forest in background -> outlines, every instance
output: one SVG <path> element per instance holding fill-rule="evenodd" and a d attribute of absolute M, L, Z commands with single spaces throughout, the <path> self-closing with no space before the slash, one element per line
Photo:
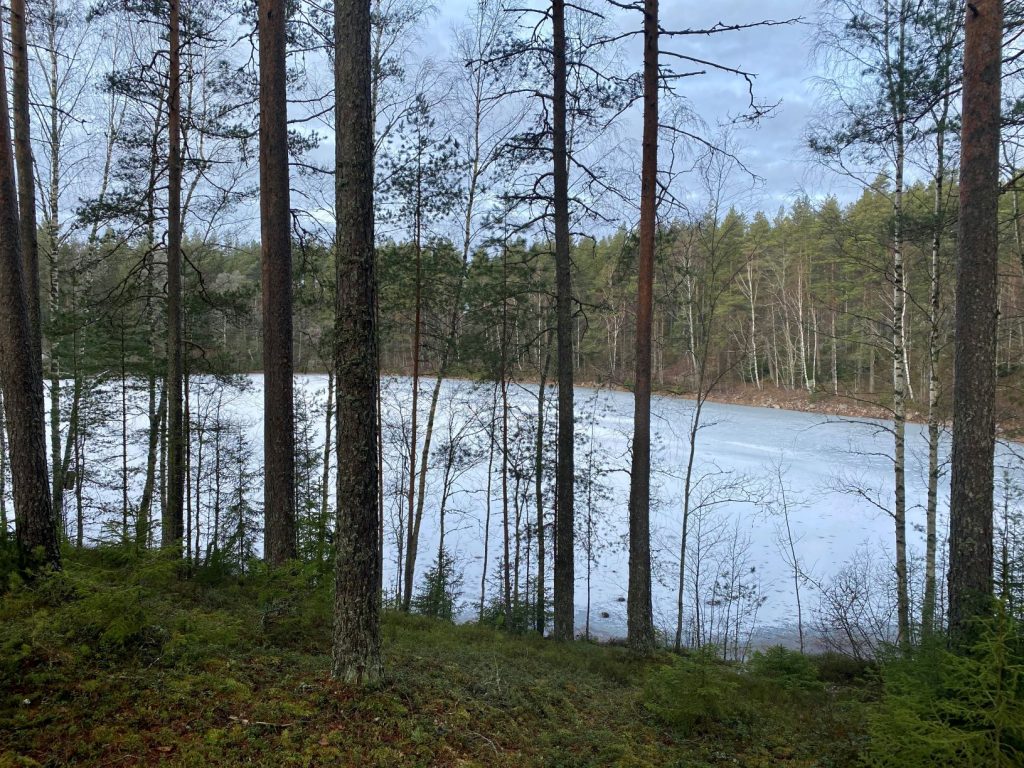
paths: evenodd
<path fill-rule="evenodd" d="M 641 657 L 666 647 L 738 660 L 743 581 L 683 600 L 700 561 L 702 512 L 709 499 L 700 466 L 707 403 L 731 389 L 779 390 L 870 405 L 890 439 L 891 499 L 853 488 L 892 523 L 892 548 L 875 565 L 854 561 L 819 593 L 832 607 L 834 650 L 868 664 L 894 654 L 886 704 L 927 730 L 928 702 L 916 710 L 914 657 L 948 641 L 962 657 L 936 650 L 950 674 L 976 663 L 1007 683 L 982 728 L 964 728 L 959 713 L 941 722 L 970 748 L 1010 764 L 1024 747 L 1013 717 L 1024 685 L 1019 653 L 1024 525 L 1010 478 L 996 495 L 994 423 L 1015 427 L 1024 339 L 1024 238 L 1020 207 L 1019 4 L 832 0 L 815 16 L 813 44 L 822 58 L 818 115 L 799 131 L 809 160 L 863 188 L 856 201 L 802 196 L 777 211 L 757 211 L 757 170 L 744 158 L 744 127 L 771 119 L 778 105 L 741 63 L 708 58 L 689 39 L 760 33 L 807 20 L 766 18 L 677 29 L 659 26 L 658 2 L 510 7 L 496 0 L 477 3 L 445 43 L 420 38 L 435 9 L 417 0 L 338 0 L 333 10 L 314 3 L 39 3 L 11 2 L 11 123 L 0 132 L 0 350 L 3 354 L 0 495 L 5 572 L 12 573 L 10 611 L 38 610 L 30 564 L 88 563 L 92 546 L 124 554 L 128 580 L 169 558 L 183 580 L 263 579 L 290 562 L 319 601 L 333 566 L 332 674 L 359 687 L 382 680 L 381 609 L 452 619 L 461 586 L 449 552 L 420 552 L 422 519 L 436 509 L 443 529 L 446 500 L 470 446 L 442 433 L 439 393 L 452 376 L 490 383 L 491 406 L 474 413 L 487 447 L 486 511 L 503 517 L 490 605 L 482 583 L 478 621 L 569 642 L 576 637 L 574 589 L 593 560 L 584 499 L 594 488 L 594 457 L 585 453 L 576 383 L 627 387 L 636 404 L 629 450 L 627 645 Z M 685 394 L 693 405 L 680 431 L 684 445 L 674 633 L 655 634 L 651 589 L 652 389 Z M 244 424 L 221 420 L 221 407 L 255 370 L 264 373 L 264 450 L 247 442 Z M 687 79 L 712 74 L 739 86 L 726 117 L 695 115 L 684 95 Z M 708 684 L 708 666 L 681 661 L 645 697 L 647 709 L 669 724 L 680 717 L 662 694 Z M 907 474 L 919 468 L 927 486 L 922 531 L 908 521 Z M 295 371 L 327 372 L 322 411 L 293 386 Z M 927 456 L 921 468 L 908 465 L 907 420 L 926 421 Z M 410 403 L 387 414 L 381 372 L 404 374 Z M 790 529 L 785 558 L 798 604 L 809 583 Z M 513 383 L 538 382 L 534 412 L 515 411 Z M 8 637 L 11 658 L 39 659 L 49 649 L 18 642 L 26 623 Z M 88 636 L 110 611 L 83 618 L 70 609 L 65 620 Z M 395 587 L 382 583 L 386 541 L 398 553 Z M 700 622 L 721 605 L 727 610 L 724 640 Z M 314 608 L 295 620 L 323 650 Z M 143 626 L 120 639 L 161 645 Z M 398 462 L 396 487 L 385 487 L 385 459 Z M 963 704 L 963 685 L 931 694 Z M 951 424 L 953 455 L 947 467 L 941 444 Z M 725 480 L 711 493 L 749 494 Z M 312 439 L 314 418 L 324 424 L 324 443 Z M 875 724 L 876 746 L 896 737 Z M 925 734 L 917 747 L 945 756 Z M 944 490 L 951 487 L 948 533 Z"/>
<path fill-rule="evenodd" d="M 846 207 L 831 198 L 817 205 L 805 199 L 769 218 L 759 211 L 747 217 L 735 207 L 665 226 L 659 234 L 654 342 L 655 382 L 660 391 L 694 392 L 695 357 L 704 343 L 710 350 L 710 370 L 723 388 L 747 385 L 837 395 L 883 404 L 891 389 L 886 265 L 891 222 L 890 198 L 882 180 Z M 492 377 L 498 368 L 503 311 L 512 375 L 523 381 L 539 381 L 553 330 L 550 245 L 518 239 L 473 250 L 463 282 L 460 248 L 448 238 L 431 237 L 420 248 L 421 317 L 423 370 L 436 372 L 448 336 L 456 290 L 462 292 L 448 374 L 477 379 Z M 62 253 L 62 271 L 68 281 L 51 323 L 55 354 L 70 361 L 66 378 L 73 379 L 76 365 L 88 376 L 124 369 L 134 377 L 164 366 L 149 344 L 147 297 L 119 294 L 139 256 L 131 248 L 99 262 L 87 281 L 81 278 L 82 247 L 70 243 Z M 186 244 L 193 269 L 185 318 L 191 372 L 225 374 L 260 371 L 260 269 L 258 244 L 206 244 L 197 241 Z M 636 237 L 625 229 L 599 238 L 580 237 L 572 248 L 575 273 L 574 365 L 579 382 L 631 386 L 635 352 Z M 929 384 L 929 300 L 935 187 L 916 185 L 908 189 L 907 284 L 907 366 L 912 398 L 926 413 Z M 294 345 L 298 372 L 328 372 L 332 361 L 326 343 L 333 317 L 329 302 L 334 270 L 329 249 L 296 240 Z M 414 243 L 387 241 L 378 246 L 383 371 L 395 374 L 411 374 L 417 276 Z M 1024 317 L 1020 311 L 1024 252 L 1014 211 L 1016 191 L 1004 200 L 1000 273 L 998 366 L 1008 404 L 1001 415 L 1015 420 L 1017 377 L 1024 351 Z M 944 215 L 938 341 L 942 413 L 948 419 L 951 370 L 952 300 L 956 187 L 949 184 Z M 71 353 L 73 336 L 81 348 L 77 358 Z M 85 283 L 91 295 L 72 289 Z"/>

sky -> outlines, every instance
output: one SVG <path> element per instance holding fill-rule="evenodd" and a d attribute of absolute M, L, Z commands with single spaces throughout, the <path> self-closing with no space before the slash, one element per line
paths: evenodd
<path fill-rule="evenodd" d="M 810 0 L 726 0 L 718 2 L 696 2 L 685 0 L 662 0 L 660 13 L 662 29 L 705 28 L 719 21 L 726 24 L 801 18 L 799 23 L 720 34 L 710 37 L 686 37 L 663 43 L 663 50 L 673 50 L 755 73 L 755 96 L 762 101 L 780 103 L 773 116 L 754 127 L 737 130 L 733 136 L 740 158 L 762 181 L 744 197 L 747 205 L 772 213 L 804 192 L 817 199 L 833 193 L 845 202 L 854 199 L 860 190 L 850 182 L 821 168 L 803 147 L 805 131 L 817 100 L 815 81 L 820 71 L 812 52 L 818 3 Z M 686 79 L 680 87 L 695 113 L 711 127 L 739 114 L 747 104 L 746 81 L 728 73 L 711 71 L 705 76 Z M 464 21 L 471 0 L 437 0 L 439 13 L 425 42 L 441 46 L 451 27 Z M 639 69 L 641 62 L 641 42 L 639 38 L 626 49 L 627 62 Z M 621 28 L 640 24 L 639 15 L 622 13 L 616 21 Z M 627 141 L 633 133 L 639 146 L 640 123 L 637 117 L 623 129 Z"/>

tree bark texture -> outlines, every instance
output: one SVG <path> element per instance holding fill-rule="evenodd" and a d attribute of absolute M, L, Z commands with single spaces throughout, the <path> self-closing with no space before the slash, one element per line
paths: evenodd
<path fill-rule="evenodd" d="M 181 187 L 182 183 L 180 110 L 181 74 L 180 51 L 180 0 L 171 0 L 169 22 L 168 163 L 167 241 L 167 348 L 168 368 L 166 385 L 168 393 L 167 432 L 166 440 L 167 454 L 167 503 L 162 545 L 180 552 L 183 544 L 184 529 L 185 431 L 182 394 L 183 376 L 182 254 Z"/>
<path fill-rule="evenodd" d="M 382 676 L 378 586 L 381 567 L 378 546 L 379 497 L 378 493 L 376 393 L 379 380 L 375 312 L 373 169 L 373 116 L 371 99 L 370 36 L 370 0 L 335 0 L 335 70 L 336 124 L 348 129 L 336 131 L 336 314 L 335 365 L 337 380 L 337 483 L 336 586 L 333 639 L 333 674 L 337 679 L 359 685 L 373 684 Z"/>
<path fill-rule="evenodd" d="M 556 332 L 558 392 L 558 423 L 556 489 L 556 544 L 553 585 L 554 591 L 554 638 L 562 640 L 573 640 L 574 633 L 574 403 L 572 291 L 569 216 L 567 130 L 567 62 L 564 0 L 552 0 L 553 58 L 553 162 L 556 293 Z"/>
<path fill-rule="evenodd" d="M 295 510 L 295 473 L 292 312 L 292 269 L 288 151 L 286 73 L 286 0 L 259 0 L 259 101 L 260 105 L 259 148 L 264 394 L 264 450 L 265 472 L 264 499 L 265 529 L 264 557 L 269 564 L 278 565 L 296 556 Z"/>
<path fill-rule="evenodd" d="M 955 317 L 952 464 L 950 511 L 949 621 L 953 643 L 966 642 L 972 620 L 986 614 L 993 587 L 993 488 L 997 266 L 1001 73 L 1003 0 L 978 0 L 966 13 L 964 61 L 960 185 L 959 249 Z"/>
<path fill-rule="evenodd" d="M 36 215 L 35 175 L 31 145 L 28 50 L 27 41 L 27 21 L 25 0 L 11 0 L 11 41 L 12 97 L 15 157 L 23 269 L 30 327 L 32 356 L 38 365 L 42 366 L 40 290 Z M 42 393 L 42 376 L 35 382 Z"/>
<path fill-rule="evenodd" d="M 32 340 L 33 329 L 22 256 L 14 162 L 11 151 L 10 115 L 6 83 L 6 72 L 0 66 L 0 386 L 3 390 L 13 489 L 16 535 L 22 567 L 30 567 L 41 562 L 60 567 L 60 555 L 55 522 L 53 518 L 46 459 L 45 428 L 40 359 Z M 0 21 L 0 62 L 3 62 L 3 35 Z"/>
<path fill-rule="evenodd" d="M 655 237 L 656 231 L 658 99 L 659 78 L 658 65 L 658 0 L 644 0 L 644 91 L 637 313 L 636 360 L 634 396 L 634 426 L 629 503 L 629 565 L 627 615 L 627 634 L 630 647 L 640 653 L 651 653 L 655 647 L 651 587 L 650 518 L 650 424 L 652 329 Z"/>

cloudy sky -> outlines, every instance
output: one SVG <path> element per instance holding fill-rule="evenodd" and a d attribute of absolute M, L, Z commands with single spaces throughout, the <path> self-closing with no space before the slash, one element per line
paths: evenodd
<path fill-rule="evenodd" d="M 801 23 L 727 33 L 708 37 L 687 37 L 668 42 L 662 47 L 757 74 L 754 91 L 759 100 L 781 103 L 773 117 L 752 128 L 739 130 L 734 137 L 741 156 L 750 169 L 764 180 L 750 202 L 756 207 L 772 212 L 804 191 L 815 197 L 832 194 L 849 201 L 858 191 L 849 182 L 821 170 L 802 147 L 802 139 L 816 100 L 814 80 L 820 69 L 811 52 L 818 4 L 809 0 L 727 0 L 703 2 L 664 0 L 661 4 L 662 29 L 705 28 L 720 21 L 725 24 L 803 18 Z M 680 87 L 696 114 L 712 126 L 740 113 L 747 104 L 746 84 L 741 78 L 713 70 L 703 77 L 687 78 Z M 450 28 L 465 21 L 469 0 L 436 0 L 440 11 L 426 42 L 442 46 Z M 622 29 L 639 24 L 639 14 L 621 13 L 614 22 Z M 628 48 L 627 56 L 639 69 L 641 50 L 639 38 Z"/>

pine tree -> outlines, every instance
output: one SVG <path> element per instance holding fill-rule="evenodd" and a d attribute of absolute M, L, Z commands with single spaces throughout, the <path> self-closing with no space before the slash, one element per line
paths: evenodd
<path fill-rule="evenodd" d="M 375 317 L 373 166 L 373 116 L 371 98 L 370 33 L 370 0 L 335 0 L 335 124 L 349 129 L 336 131 L 336 287 L 335 367 L 337 378 L 337 520 L 333 662 L 334 677 L 358 685 L 374 685 L 383 674 L 380 650 L 379 589 L 381 566 L 378 542 L 380 514 L 378 488 L 378 428 L 376 400 L 379 379 Z"/>
<path fill-rule="evenodd" d="M 14 162 L 11 151 L 10 114 L 8 102 L 5 68 L 0 67 L 0 385 L 3 389 L 6 424 L 12 447 L 17 446 L 11 457 L 16 533 L 22 565 L 29 567 L 37 564 L 37 553 L 42 552 L 42 561 L 58 568 L 61 562 L 55 522 L 53 518 L 45 450 L 45 428 L 41 378 L 41 360 L 35 355 L 28 289 L 22 258 Z M 2 24 L 0 20 L 0 63 L 4 62 Z"/>
<path fill-rule="evenodd" d="M 265 531 L 265 556 L 269 564 L 278 565 L 296 556 L 295 507 L 295 453 L 293 389 L 291 212 L 289 187 L 286 70 L 286 2 L 282 0 L 259 0 L 260 124 L 260 199 L 263 311 L 264 431 L 265 481 L 264 491 Z"/>
<path fill-rule="evenodd" d="M 998 292 L 998 213 L 1003 0 L 977 0 L 967 11 L 965 34 L 957 281 L 955 327 L 952 464 L 950 515 L 949 622 L 954 643 L 968 641 L 973 620 L 988 614 L 993 585 L 993 522 L 995 367 L 997 319 L 993 298 Z"/>

